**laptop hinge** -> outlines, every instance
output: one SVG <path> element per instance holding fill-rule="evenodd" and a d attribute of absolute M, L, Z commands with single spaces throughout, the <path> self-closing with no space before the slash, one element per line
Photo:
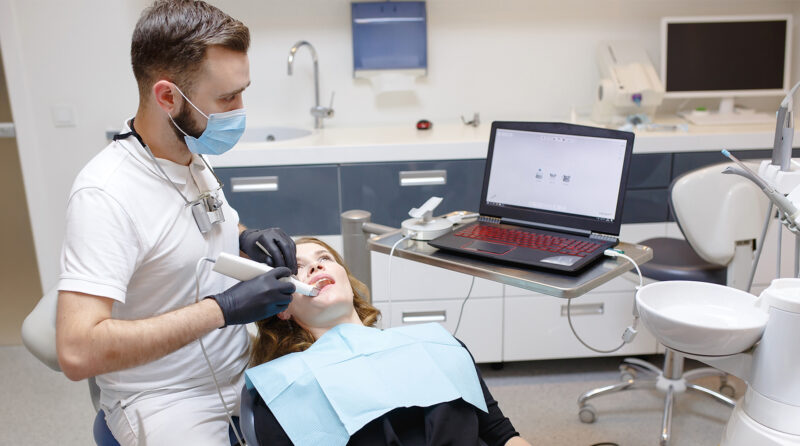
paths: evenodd
<path fill-rule="evenodd" d="M 476 219 L 480 222 L 497 224 L 501 223 L 501 219 L 499 218 L 487 216 L 480 216 Z"/>
<path fill-rule="evenodd" d="M 589 237 L 590 238 L 599 240 L 604 241 L 613 242 L 617 242 L 618 240 L 619 239 L 615 236 L 609 235 L 608 234 L 596 233 L 592 232 Z"/>
<path fill-rule="evenodd" d="M 499 222 L 534 228 L 548 230 L 559 232 L 567 233 L 589 237 L 591 232 L 587 230 L 583 230 L 572 228 L 555 225 L 551 225 L 507 218 L 502 218 Z"/>

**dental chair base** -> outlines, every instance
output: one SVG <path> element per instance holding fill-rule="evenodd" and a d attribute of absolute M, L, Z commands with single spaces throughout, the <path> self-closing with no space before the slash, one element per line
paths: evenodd
<path fill-rule="evenodd" d="M 668 445 L 671 435 L 672 410 L 675 396 L 689 390 L 695 391 L 713 398 L 731 407 L 735 405 L 734 401 L 721 393 L 691 383 L 690 381 L 708 376 L 720 376 L 720 392 L 726 392 L 733 396 L 734 390 L 727 382 L 727 373 L 711 368 L 700 368 L 683 373 L 684 357 L 672 350 L 666 349 L 663 370 L 658 368 L 647 362 L 636 358 L 626 358 L 620 366 L 620 370 L 622 382 L 588 391 L 581 395 L 578 400 L 580 420 L 585 423 L 593 423 L 597 417 L 597 411 L 592 405 L 587 403 L 588 400 L 605 394 L 628 390 L 644 388 L 655 388 L 665 393 L 664 408 L 660 441 L 661 446 Z M 656 378 L 638 378 L 639 372 Z"/>
<path fill-rule="evenodd" d="M 749 388 L 744 398 L 744 403 L 735 408 L 723 432 L 722 446 L 749 446 L 753 445 L 766 446 L 795 446 L 800 445 L 800 436 L 799 432 L 791 433 L 783 432 L 764 425 L 753 419 L 747 412 L 753 410 L 751 400 L 766 399 L 762 396 L 754 396 L 758 394 Z M 800 411 L 800 407 L 787 407 L 770 410 L 777 418 L 784 417 L 788 413 L 794 412 L 794 425 L 800 417 L 797 412 Z"/>

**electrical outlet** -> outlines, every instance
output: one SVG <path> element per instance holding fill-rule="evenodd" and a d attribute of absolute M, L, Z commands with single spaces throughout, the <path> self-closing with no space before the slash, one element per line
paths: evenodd
<path fill-rule="evenodd" d="M 51 107 L 51 111 L 54 127 L 75 127 L 76 124 L 75 119 L 75 111 L 73 106 L 69 105 L 55 105 Z"/>

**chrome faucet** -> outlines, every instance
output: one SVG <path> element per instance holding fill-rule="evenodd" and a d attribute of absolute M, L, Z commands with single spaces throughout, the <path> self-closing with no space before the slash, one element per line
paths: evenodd
<path fill-rule="evenodd" d="M 328 107 L 320 106 L 319 95 L 319 84 L 318 61 L 316 50 L 308 41 L 299 41 L 291 47 L 288 59 L 288 75 L 293 75 L 293 70 L 294 56 L 300 47 L 307 46 L 311 54 L 313 60 L 315 99 L 315 104 L 310 111 L 315 120 L 315 128 L 319 129 L 323 127 L 323 119 L 334 115 L 334 111 L 332 107 L 334 95 L 334 92 L 332 92 L 330 105 Z"/>

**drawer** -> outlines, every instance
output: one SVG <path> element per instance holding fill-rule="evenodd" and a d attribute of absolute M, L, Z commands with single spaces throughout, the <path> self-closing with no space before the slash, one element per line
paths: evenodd
<path fill-rule="evenodd" d="M 602 355 L 583 346 L 571 332 L 566 315 L 567 300 L 543 295 L 526 297 L 506 297 L 504 305 L 504 338 L 503 361 L 551 359 L 577 357 L 592 357 Z M 633 290 L 623 293 L 591 293 L 572 300 L 572 319 L 575 329 L 584 341 L 595 348 L 605 350 L 615 348 L 621 343 L 621 336 L 626 327 L 632 323 L 632 307 L 634 295 Z M 609 355 L 644 354 L 656 353 L 657 345 L 656 339 L 640 323 L 638 328 L 639 332 L 633 342 Z"/>
<path fill-rule="evenodd" d="M 648 223 L 665 222 L 669 220 L 669 206 L 668 201 L 669 189 L 642 189 L 638 190 L 627 190 L 625 194 L 622 220 L 623 224 L 630 223 Z"/>
<path fill-rule="evenodd" d="M 391 260 L 391 285 L 389 283 L 389 255 L 371 252 L 371 266 L 372 298 L 373 303 L 389 300 L 389 287 L 391 286 L 391 300 L 396 301 L 446 299 L 463 299 L 468 295 L 473 276 L 448 270 L 401 258 L 394 256 Z M 484 279 L 476 278 L 469 300 L 502 296 L 502 284 Z"/>
<path fill-rule="evenodd" d="M 239 212 L 241 224 L 252 228 L 279 227 L 291 235 L 321 235 L 340 234 L 340 212 L 338 188 L 338 166 L 334 165 L 309 166 L 256 167 L 238 168 L 219 168 L 215 171 L 222 181 L 224 192 L 231 205 Z"/>
<path fill-rule="evenodd" d="M 668 153 L 656 153 L 652 154 L 633 154 L 631 160 L 631 164 L 627 187 L 629 189 L 652 188 L 668 188 L 671 180 L 671 167 L 672 155 Z"/>
<path fill-rule="evenodd" d="M 422 204 L 432 196 L 444 197 L 434 214 L 439 215 L 456 210 L 478 211 L 484 171 L 485 160 L 450 160 L 444 161 L 374 163 L 341 165 L 342 210 L 360 209 L 372 212 L 372 222 L 399 228 L 402 221 L 409 218 L 409 210 Z"/>
<path fill-rule="evenodd" d="M 475 300 L 471 298 L 466 302 L 458 331 L 455 336 L 463 342 L 468 348 L 477 362 L 501 362 L 503 321 L 503 298 L 496 297 L 491 299 L 481 299 Z M 441 324 L 452 333 L 457 325 L 463 299 L 454 299 L 450 300 L 393 302 L 391 304 L 384 302 L 374 304 L 382 313 L 380 328 L 387 328 L 389 319 L 393 327 L 429 322 L 437 322 Z"/>

